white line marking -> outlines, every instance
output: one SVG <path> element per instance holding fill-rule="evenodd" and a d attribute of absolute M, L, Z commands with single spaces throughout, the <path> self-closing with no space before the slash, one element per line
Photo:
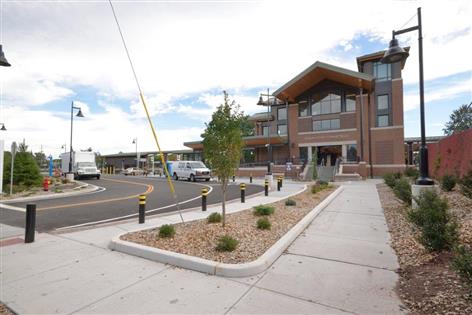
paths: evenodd
<path fill-rule="evenodd" d="M 119 220 L 136 216 L 137 214 L 130 214 L 132 215 L 127 215 L 108 219 L 90 222 L 64 227 L 58 228 L 54 230 L 58 231 L 73 228 L 92 225 L 109 222 Z M 153 209 L 147 210 L 146 213 L 153 212 L 164 209 L 174 207 L 178 204 L 175 204 L 177 203 L 165 206 Z M 192 198 L 182 202 L 179 202 L 179 204 L 184 204 L 198 199 L 202 197 L 201 196 L 197 196 L 197 197 Z M 213 187 L 208 185 L 195 183 L 195 184 L 207 187 L 209 187 L 209 189 L 208 194 L 212 193 Z"/>
<path fill-rule="evenodd" d="M 4 204 L 0 204 L 0 208 L 2 208 L 12 210 L 24 212 L 26 212 L 25 208 L 22 208 L 8 205 Z"/>

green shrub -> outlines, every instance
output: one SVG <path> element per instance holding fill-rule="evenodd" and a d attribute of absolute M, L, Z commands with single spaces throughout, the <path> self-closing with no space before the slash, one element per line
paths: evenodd
<path fill-rule="evenodd" d="M 329 187 L 329 184 L 327 182 L 323 181 L 317 181 L 317 183 L 313 184 L 311 187 L 311 192 L 314 194 L 319 192 Z"/>
<path fill-rule="evenodd" d="M 294 206 L 296 205 L 296 201 L 292 199 L 288 199 L 285 201 L 285 205 L 288 206 Z"/>
<path fill-rule="evenodd" d="M 271 228 L 271 224 L 268 218 L 264 217 L 257 220 L 257 228 L 263 230 L 267 230 Z"/>
<path fill-rule="evenodd" d="M 234 251 L 239 243 L 239 241 L 235 239 L 228 235 L 226 235 L 219 238 L 218 241 L 216 249 L 218 251 Z"/>
<path fill-rule="evenodd" d="M 472 285 L 472 250 L 464 246 L 460 245 L 455 248 L 454 253 L 454 257 L 452 265 L 455 270 L 463 277 L 465 278 L 469 285 Z"/>
<path fill-rule="evenodd" d="M 455 176 L 451 175 L 444 175 L 441 179 L 440 184 L 441 182 L 441 188 L 445 191 L 450 191 L 454 188 L 456 184 L 456 180 Z"/>
<path fill-rule="evenodd" d="M 174 226 L 169 224 L 164 224 L 166 225 L 162 225 L 159 229 L 159 237 L 167 238 L 172 237 L 175 235 L 175 230 Z"/>
<path fill-rule="evenodd" d="M 417 179 L 419 177 L 419 173 L 418 169 L 417 169 L 413 167 L 409 167 L 405 169 L 404 175 L 413 179 Z"/>
<path fill-rule="evenodd" d="M 460 182 L 461 191 L 463 195 L 467 197 L 472 199 L 472 168 L 471 168 L 466 175 L 463 176 Z"/>
<path fill-rule="evenodd" d="M 458 227 L 455 221 L 448 213 L 448 205 L 446 199 L 441 199 L 435 191 L 425 190 L 415 200 L 418 206 L 416 209 L 411 209 L 408 213 L 408 217 L 414 224 L 418 226 L 421 232 L 420 241 L 427 249 L 434 251 L 439 251 L 452 248 L 458 237 Z"/>
<path fill-rule="evenodd" d="M 260 216 L 264 215 L 267 216 L 273 214 L 275 210 L 274 207 L 270 206 L 263 205 L 259 205 L 259 206 L 254 207 L 254 214 Z"/>
<path fill-rule="evenodd" d="M 401 178 L 397 180 L 396 179 L 395 185 L 393 188 L 393 190 L 396 196 L 404 202 L 410 205 L 412 196 L 411 187 L 410 183 L 408 179 L 404 177 Z"/>
<path fill-rule="evenodd" d="M 383 175 L 383 177 L 385 184 L 389 186 L 390 188 L 394 188 L 396 181 L 402 176 L 398 173 L 387 173 Z"/>
<path fill-rule="evenodd" d="M 221 222 L 222 218 L 221 214 L 216 212 L 212 212 L 207 218 L 207 222 L 210 223 L 217 223 Z"/>

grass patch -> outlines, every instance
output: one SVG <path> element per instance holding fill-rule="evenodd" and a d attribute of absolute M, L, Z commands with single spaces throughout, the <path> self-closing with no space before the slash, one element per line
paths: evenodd
<path fill-rule="evenodd" d="M 239 243 L 239 241 L 235 239 L 228 235 L 226 235 L 219 238 L 218 241 L 216 248 L 217 251 L 234 251 Z"/>
<path fill-rule="evenodd" d="M 440 182 L 441 184 L 441 189 L 447 192 L 452 191 L 452 190 L 455 186 L 457 181 L 456 182 L 456 177 L 452 175 L 447 175 L 447 174 L 442 177 Z"/>
<path fill-rule="evenodd" d="M 214 212 L 207 217 L 207 222 L 210 223 L 217 223 L 221 222 L 222 218 L 222 215 L 220 213 Z"/>
<path fill-rule="evenodd" d="M 269 230 L 271 228 L 271 224 L 267 217 L 265 217 L 257 220 L 257 228 L 263 230 Z"/>
<path fill-rule="evenodd" d="M 288 206 L 294 206 L 296 205 L 296 201 L 292 199 L 288 199 L 285 201 L 285 205 Z"/>
<path fill-rule="evenodd" d="M 169 224 L 164 224 L 166 225 L 162 225 L 159 229 L 159 237 L 165 238 L 169 238 L 174 236 L 175 234 L 175 228 L 174 226 Z"/>
<path fill-rule="evenodd" d="M 275 210 L 275 208 L 271 206 L 264 205 L 261 205 L 254 207 L 254 214 L 258 216 L 267 216 L 273 214 Z"/>

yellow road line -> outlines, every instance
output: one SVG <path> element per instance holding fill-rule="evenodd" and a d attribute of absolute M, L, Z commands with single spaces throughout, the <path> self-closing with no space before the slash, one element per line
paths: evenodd
<path fill-rule="evenodd" d="M 154 186 L 142 183 L 137 182 L 133 182 L 121 180 L 111 179 L 107 179 L 103 178 L 103 180 L 131 184 L 138 185 L 147 187 L 147 190 L 145 192 L 133 195 L 123 197 L 100 200 L 70 204 L 61 205 L 39 208 L 36 210 L 43 210 L 63 208 L 68 208 L 77 206 L 104 203 L 110 202 L 130 199 L 138 197 L 141 195 L 146 195 L 150 193 L 154 190 Z"/>

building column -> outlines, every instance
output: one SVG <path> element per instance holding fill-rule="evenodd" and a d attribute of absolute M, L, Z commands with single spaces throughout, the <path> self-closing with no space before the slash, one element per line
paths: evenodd
<path fill-rule="evenodd" d="M 406 143 L 408 144 L 408 165 L 412 165 L 413 163 L 413 149 L 412 145 L 413 143 L 411 142 Z"/>
<path fill-rule="evenodd" d="M 347 146 L 346 144 L 342 144 L 342 157 L 344 161 L 347 161 Z"/>
<path fill-rule="evenodd" d="M 313 147 L 309 146 L 307 148 L 308 153 L 307 151 L 308 155 L 308 161 L 310 161 L 311 163 L 312 159 L 312 148 Z"/>

